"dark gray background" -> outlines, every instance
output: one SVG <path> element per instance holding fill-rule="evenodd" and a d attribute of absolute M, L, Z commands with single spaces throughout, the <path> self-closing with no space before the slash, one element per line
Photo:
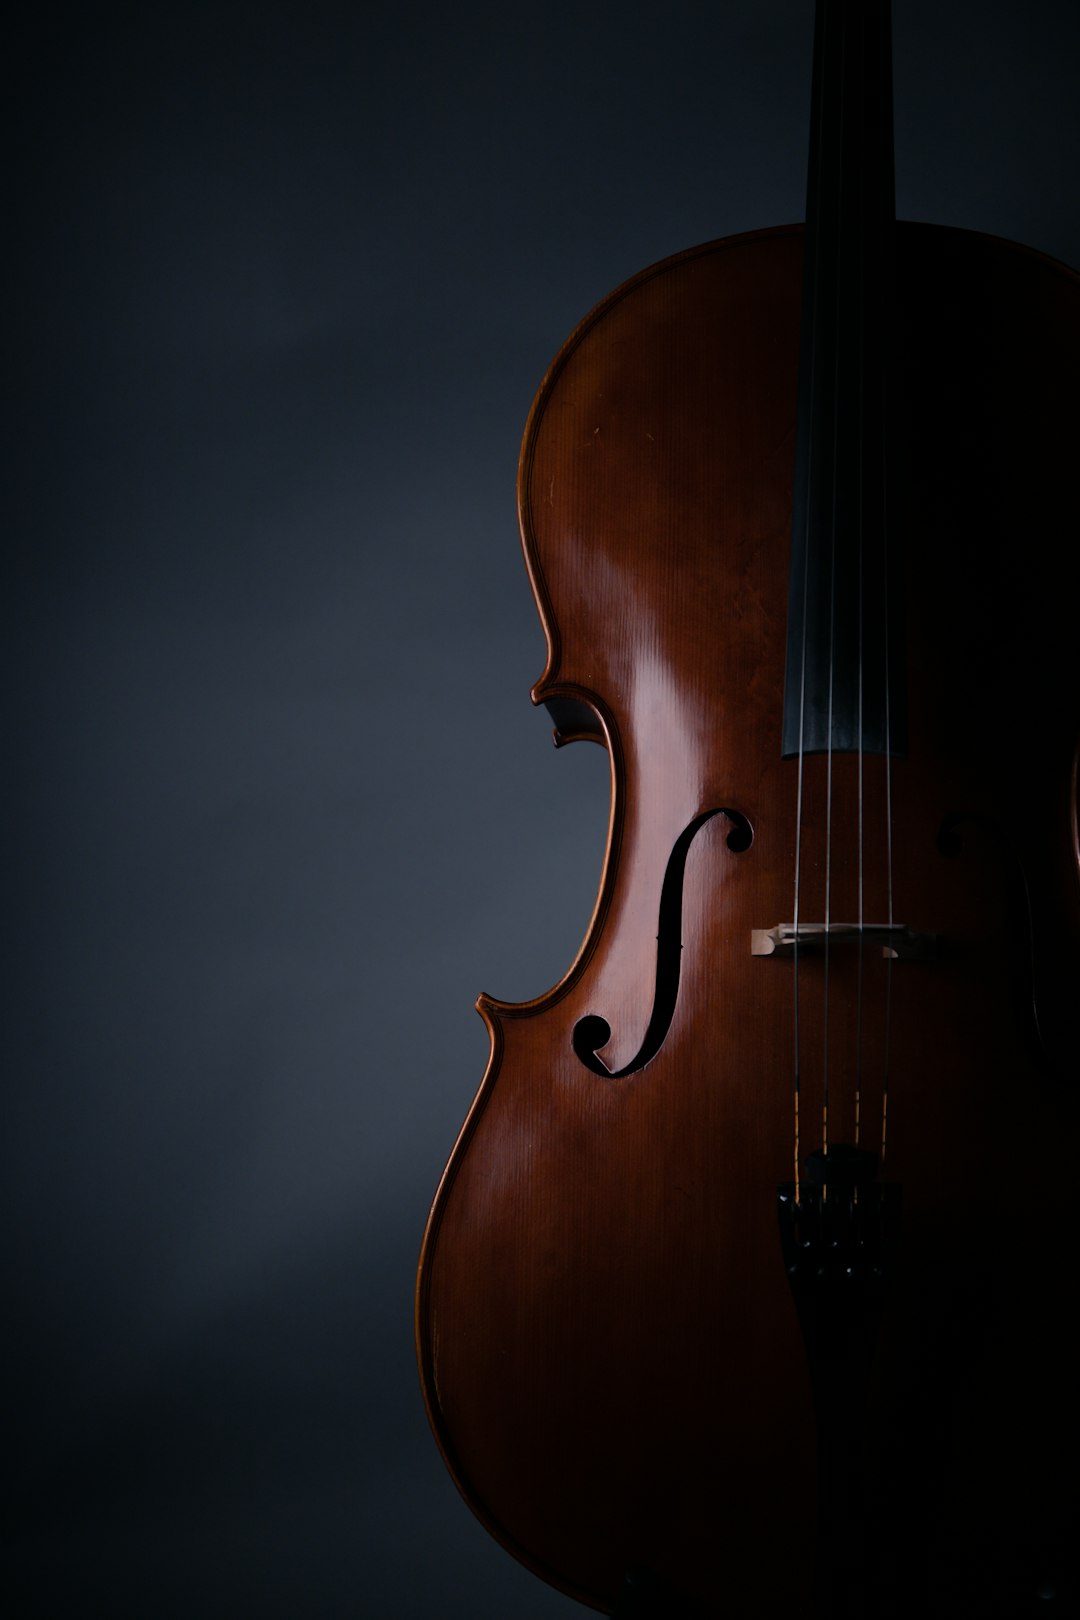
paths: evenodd
<path fill-rule="evenodd" d="M 523 1000 L 548 988 L 569 965 L 592 907 L 606 824 L 607 764 L 597 748 L 551 752 L 548 723 L 527 702 L 544 653 L 516 541 L 512 479 L 530 397 L 563 337 L 597 299 L 643 265 L 703 239 L 802 218 L 811 0 L 629 5 L 158 4 L 38 6 L 8 50 L 5 97 L 16 106 L 6 301 L 12 486 L 7 853 L 11 856 L 5 1149 L 10 1520 L 9 1614 L 55 1616 L 531 1620 L 584 1612 L 519 1569 L 477 1526 L 444 1472 L 423 1417 L 410 1343 L 413 1270 L 428 1201 L 487 1058 L 476 992 Z M 899 213 L 1008 235 L 1079 263 L 1076 0 L 968 4 L 897 0 L 895 34 Z"/>

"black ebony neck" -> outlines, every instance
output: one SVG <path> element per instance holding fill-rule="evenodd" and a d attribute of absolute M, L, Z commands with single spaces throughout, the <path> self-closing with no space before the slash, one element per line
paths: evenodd
<path fill-rule="evenodd" d="M 782 754 L 831 750 L 903 753 L 906 747 L 906 709 L 890 444 L 893 376 L 893 247 L 895 204 L 892 122 L 890 11 L 888 0 L 818 0 L 805 240 L 797 445 Z"/>

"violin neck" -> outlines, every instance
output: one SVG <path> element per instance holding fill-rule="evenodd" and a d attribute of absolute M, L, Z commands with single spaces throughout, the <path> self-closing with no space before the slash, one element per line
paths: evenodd
<path fill-rule="evenodd" d="M 895 200 L 892 116 L 890 7 L 887 0 L 817 0 L 805 249 L 783 743 L 783 755 L 829 751 L 905 752 L 906 734 L 901 605 L 891 470 Z"/>

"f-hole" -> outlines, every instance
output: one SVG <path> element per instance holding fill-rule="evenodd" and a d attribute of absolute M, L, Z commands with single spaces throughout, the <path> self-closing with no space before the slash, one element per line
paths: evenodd
<path fill-rule="evenodd" d="M 611 1039 L 612 1030 L 606 1019 L 590 1014 L 576 1022 L 571 1043 L 575 1054 L 586 1068 L 603 1078 L 620 1079 L 638 1072 L 658 1053 L 670 1029 L 678 995 L 681 969 L 683 884 L 686 861 L 692 841 L 704 824 L 721 814 L 732 824 L 725 841 L 732 851 L 740 853 L 749 849 L 753 838 L 752 826 L 743 814 L 726 806 L 703 812 L 690 823 L 676 841 L 668 861 L 661 893 L 658 930 L 656 986 L 652 1013 L 641 1048 L 633 1060 L 618 1071 L 611 1071 L 597 1053 Z"/>

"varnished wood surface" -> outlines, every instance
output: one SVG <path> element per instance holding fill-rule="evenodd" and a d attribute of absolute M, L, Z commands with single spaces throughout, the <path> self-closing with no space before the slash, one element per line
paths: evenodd
<path fill-rule="evenodd" d="M 610 1609 L 627 1565 L 647 1564 L 715 1616 L 806 1612 L 815 1535 L 815 1438 L 806 1361 L 779 1251 L 774 1188 L 793 1174 L 793 966 L 750 955 L 750 930 L 792 920 L 798 764 L 780 758 L 802 233 L 794 228 L 715 243 L 647 271 L 601 305 L 568 341 L 539 393 L 523 443 L 519 495 L 525 550 L 550 655 L 533 697 L 589 704 L 612 754 L 613 801 L 609 847 L 595 914 L 577 961 L 554 990 L 521 1007 L 481 998 L 492 1061 L 435 1199 L 420 1261 L 416 1328 L 425 1398 L 449 1467 L 480 1519 L 538 1574 L 599 1609 Z M 1075 1516 L 1070 1204 L 1075 1145 L 1077 939 L 1080 931 L 1074 764 L 1080 716 L 1077 670 L 1080 300 L 1075 276 L 1029 251 L 957 231 L 899 227 L 901 535 L 906 576 L 911 750 L 891 768 L 894 918 L 941 938 L 933 962 L 866 960 L 860 1000 L 855 954 L 833 951 L 827 980 L 831 1139 L 853 1139 L 855 1047 L 862 1049 L 861 1141 L 876 1148 L 888 1068 L 887 1178 L 903 1185 L 903 1256 L 882 1327 L 867 1425 L 865 1492 L 874 1614 L 1017 1614 Z M 653 1005 L 660 886 L 673 844 L 695 816 L 721 805 L 739 810 L 754 827 L 751 848 L 733 851 L 720 815 L 698 832 L 686 864 L 679 999 L 666 1041 L 642 1071 L 617 1081 L 590 1074 L 570 1047 L 577 1020 L 602 1015 L 613 1029 L 602 1059 L 616 1071 L 637 1053 Z M 805 761 L 800 915 L 823 920 L 827 869 L 833 920 L 858 916 L 859 769 L 849 755 L 833 760 L 830 816 L 825 759 Z M 825 1047 L 825 965 L 805 957 L 799 973 L 802 1151 L 819 1146 Z M 868 756 L 862 771 L 863 918 L 887 917 L 885 763 Z M 943 852 L 938 836 L 947 816 L 964 816 L 959 849 Z M 1034 972 L 1042 1047 L 1030 1013 Z M 1034 968 L 1023 914 L 1034 917 Z"/>

